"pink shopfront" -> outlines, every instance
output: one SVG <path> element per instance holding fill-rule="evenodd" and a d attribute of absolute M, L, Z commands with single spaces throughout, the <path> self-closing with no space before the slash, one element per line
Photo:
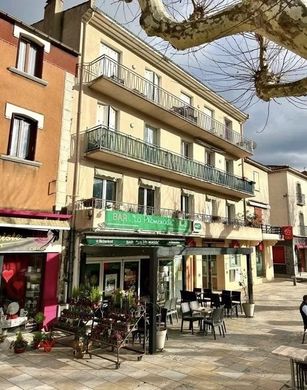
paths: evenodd
<path fill-rule="evenodd" d="M 1 272 L 0 287 L 0 306 L 5 314 L 9 303 L 18 302 L 19 310 L 17 316 L 26 314 L 28 318 L 32 317 L 38 312 L 43 312 L 46 318 L 44 324 L 48 324 L 52 319 L 56 317 L 58 301 L 58 283 L 60 266 L 62 254 L 62 238 L 63 230 L 69 230 L 69 225 L 67 221 L 58 221 L 62 224 L 53 223 L 56 221 L 37 221 L 33 223 L 33 219 L 31 228 L 23 228 L 3 227 L 0 220 L 0 268 Z M 19 226 L 24 226 L 22 222 Z"/>

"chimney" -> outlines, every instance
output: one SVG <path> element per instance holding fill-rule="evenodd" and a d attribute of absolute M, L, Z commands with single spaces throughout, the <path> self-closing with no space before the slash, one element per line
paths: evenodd
<path fill-rule="evenodd" d="M 44 13 L 43 30 L 44 32 L 54 38 L 60 41 L 62 36 L 62 30 L 63 4 L 63 0 L 47 0 Z"/>

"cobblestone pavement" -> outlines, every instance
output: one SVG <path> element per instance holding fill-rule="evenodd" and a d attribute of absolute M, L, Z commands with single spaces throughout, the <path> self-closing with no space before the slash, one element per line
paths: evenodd
<path fill-rule="evenodd" d="M 0 389 L 11 390 L 23 389 L 48 390 L 55 389 L 59 390 L 140 389 L 144 390 L 165 389 L 187 390 L 198 389 L 269 390 L 287 388 L 290 378 L 289 361 L 285 358 L 273 355 L 271 351 L 281 345 L 302 347 L 301 343 L 303 326 L 298 309 L 303 294 L 307 293 L 307 283 L 299 283 L 295 287 L 290 280 L 278 280 L 273 282 L 255 286 L 256 309 L 254 318 L 246 318 L 242 315 L 226 319 L 227 333 L 225 339 L 218 335 L 215 342 L 211 334 L 205 335 L 198 332 L 191 334 L 186 323 L 184 333 L 180 333 L 177 321 L 170 330 L 165 350 L 155 355 L 146 355 L 140 362 L 132 355 L 125 355 L 119 369 L 115 369 L 114 363 L 95 357 L 91 359 L 74 359 L 71 348 L 57 346 L 48 354 L 41 350 L 15 354 L 9 350 L 9 339 L 0 344 Z"/>

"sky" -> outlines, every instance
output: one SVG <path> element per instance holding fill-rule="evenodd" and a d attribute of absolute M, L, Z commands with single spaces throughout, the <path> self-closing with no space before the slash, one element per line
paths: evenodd
<path fill-rule="evenodd" d="M 284 165 L 288 165 L 299 170 L 307 170 L 307 104 L 305 109 L 297 107 L 284 99 L 269 104 L 260 101 L 252 106 L 244 110 L 249 116 L 244 126 L 245 137 L 255 140 L 257 145 L 254 154 L 251 158 L 264 164 Z M 0 10 L 13 16 L 28 24 L 32 23 L 43 18 L 44 8 L 47 0 L 0 0 Z M 125 26 L 133 29 L 133 32 L 143 38 L 146 37 L 140 27 L 136 15 L 136 2 L 128 5 L 123 1 L 105 0 L 96 0 L 96 5 Z M 186 54 L 172 57 L 173 61 L 179 64 L 196 77 L 201 78 L 199 69 L 195 70 L 189 66 L 190 62 L 189 56 Z M 83 0 L 64 0 L 64 7 L 65 9 L 84 2 Z M 163 46 L 159 45 L 156 39 L 151 38 L 146 41 L 162 51 Z M 230 96 L 226 93 L 219 93 L 225 98 L 229 100 Z M 214 90 L 214 84 L 209 86 Z"/>

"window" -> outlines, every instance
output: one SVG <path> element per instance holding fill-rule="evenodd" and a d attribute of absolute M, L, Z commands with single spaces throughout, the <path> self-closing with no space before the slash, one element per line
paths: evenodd
<path fill-rule="evenodd" d="M 265 276 L 264 271 L 264 262 L 263 253 L 263 249 L 261 251 L 261 247 L 263 248 L 263 244 L 262 246 L 257 245 L 259 246 L 256 246 L 256 271 L 257 277 L 261 277 Z"/>
<path fill-rule="evenodd" d="M 204 126 L 203 126 L 205 129 L 212 130 L 214 129 L 214 111 L 206 107 L 204 107 L 204 115 L 205 113 L 204 120 Z"/>
<path fill-rule="evenodd" d="M 101 69 L 100 70 L 103 75 L 117 79 L 119 74 L 119 69 L 118 65 L 120 57 L 120 56 L 119 52 L 118 52 L 106 45 L 102 43 L 101 42 L 100 49 L 100 56 L 104 56 L 101 61 L 100 64 Z"/>
<path fill-rule="evenodd" d="M 159 102 L 159 89 L 160 79 L 158 75 L 153 71 L 149 70 L 145 70 L 145 78 L 147 81 L 145 85 L 145 94 L 147 98 L 156 102 Z"/>
<path fill-rule="evenodd" d="M 230 160 L 226 159 L 225 162 L 225 171 L 229 174 L 233 175 L 234 171 L 234 165 L 233 160 Z"/>
<path fill-rule="evenodd" d="M 224 119 L 225 127 L 225 138 L 228 140 L 232 141 L 233 137 L 233 125 L 232 121 L 226 118 Z"/>
<path fill-rule="evenodd" d="M 227 200 L 226 203 L 226 218 L 228 222 L 229 223 L 233 223 L 235 219 L 235 205 L 230 203 Z"/>
<path fill-rule="evenodd" d="M 184 93 L 181 93 L 180 98 L 183 102 L 185 107 L 186 106 L 191 106 L 192 100 L 192 98 Z"/>
<path fill-rule="evenodd" d="M 235 282 L 239 280 L 240 279 L 241 265 L 241 256 L 239 255 L 228 255 L 229 261 L 229 282 Z"/>
<path fill-rule="evenodd" d="M 187 214 L 188 214 L 190 210 L 189 197 L 188 195 L 181 195 L 181 209 L 182 213 Z"/>
<path fill-rule="evenodd" d="M 37 131 L 37 121 L 31 120 L 30 118 L 24 117 L 14 114 L 12 117 L 10 133 L 9 145 L 8 150 L 8 155 L 28 160 L 34 160 L 35 154 L 35 150 Z"/>
<path fill-rule="evenodd" d="M 117 117 L 118 115 L 116 110 L 111 106 L 98 103 L 97 108 L 97 125 L 101 125 L 109 128 L 113 130 L 115 130 L 117 126 Z"/>
<path fill-rule="evenodd" d="M 299 205 L 305 205 L 305 195 L 302 194 L 302 192 L 301 183 L 296 183 L 296 198 L 297 202 L 295 202 Z"/>
<path fill-rule="evenodd" d="M 138 200 L 138 212 L 144 214 L 148 214 L 150 215 L 154 213 L 154 206 L 155 206 L 154 202 L 155 194 L 155 190 L 153 189 L 143 187 L 139 187 Z"/>
<path fill-rule="evenodd" d="M 186 158 L 191 158 L 192 156 L 192 145 L 189 143 L 185 141 L 182 141 L 181 144 L 181 155 Z"/>
<path fill-rule="evenodd" d="M 213 151 L 206 149 L 205 152 L 205 164 L 210 166 L 213 167 L 215 166 L 215 153 Z"/>
<path fill-rule="evenodd" d="M 300 212 L 299 215 L 299 221 L 300 235 L 303 235 L 304 237 L 305 233 L 305 227 L 304 218 L 304 214 Z"/>
<path fill-rule="evenodd" d="M 152 127 L 148 125 L 145 125 L 144 137 L 144 141 L 149 144 L 153 145 L 157 145 L 158 143 L 158 131 L 157 129 Z"/>
<path fill-rule="evenodd" d="M 117 185 L 116 181 L 112 180 L 109 180 L 95 177 L 94 179 L 93 192 L 93 197 L 99 199 L 103 201 L 111 202 L 115 202 L 116 200 L 116 189 Z"/>
<path fill-rule="evenodd" d="M 43 47 L 35 43 L 28 39 L 21 37 L 19 41 L 19 44 L 17 60 L 17 66 L 16 64 L 17 69 L 30 75 L 41 78 L 42 74 L 43 51 Z"/>
<path fill-rule="evenodd" d="M 259 181 L 259 172 L 255 171 L 253 171 L 253 182 L 255 183 L 254 186 L 255 191 L 259 191 L 260 190 Z"/>

